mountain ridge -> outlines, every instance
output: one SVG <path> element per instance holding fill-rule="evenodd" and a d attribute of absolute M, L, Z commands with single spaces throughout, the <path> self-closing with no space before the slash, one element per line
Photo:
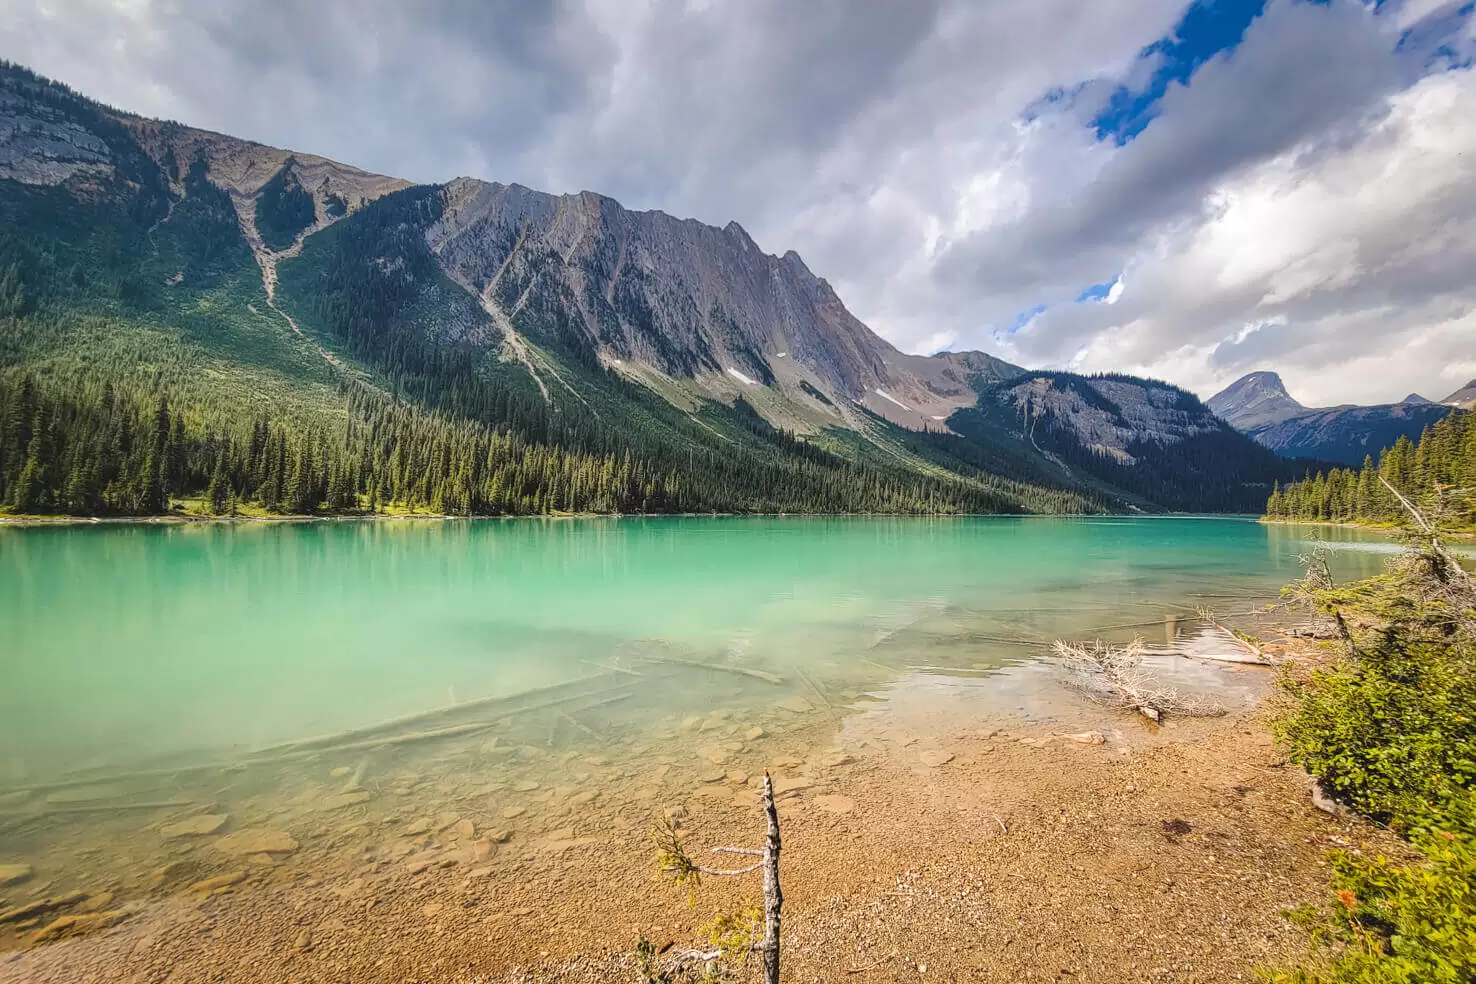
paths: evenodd
<path fill-rule="evenodd" d="M 1245 375 L 1205 402 L 1208 407 L 1243 434 L 1284 456 L 1329 461 L 1347 465 L 1361 465 L 1366 456 L 1375 455 L 1404 436 L 1416 441 L 1426 428 L 1451 413 L 1451 405 L 1437 404 L 1413 394 L 1399 403 L 1373 406 L 1344 405 L 1324 408 L 1305 407 L 1289 395 L 1279 374 L 1269 371 L 1258 371 Z"/>
<path fill-rule="evenodd" d="M 178 493 L 223 483 L 243 502 L 385 503 L 477 511 L 776 509 L 946 511 L 1080 511 L 1247 506 L 1301 466 L 1272 460 L 1238 437 L 1221 451 L 1244 468 L 1196 502 L 1154 491 L 1181 487 L 1158 451 L 1221 427 L 1199 401 L 1168 385 L 1139 379 L 1114 402 L 1105 381 L 1074 383 L 1024 412 L 1005 390 L 1056 385 L 982 351 L 910 356 L 870 331 L 796 252 L 764 253 L 737 221 L 718 227 L 656 211 L 633 211 L 594 191 L 560 196 L 473 178 L 421 186 L 319 157 L 111 110 L 15 66 L 0 67 L 0 314 L 19 330 L 0 339 L 0 372 L 50 378 L 4 390 L 27 407 L 38 392 L 77 421 L 119 413 L 117 397 L 93 400 L 97 385 L 125 387 L 132 405 L 169 400 L 180 406 L 184 465 L 168 480 L 147 477 L 153 459 L 115 448 L 115 479 L 91 478 L 85 440 L 51 452 L 49 507 L 130 509 L 161 502 L 159 483 Z M 394 413 L 411 413 L 417 450 L 452 440 L 463 422 L 493 431 L 456 439 L 420 479 L 396 463 L 396 447 L 380 446 Z M 514 477 L 462 456 L 475 446 L 494 458 L 503 434 L 537 452 Z M 11 432 L 0 482 L 17 483 L 31 464 L 29 423 Z M 608 474 L 621 454 L 645 488 Z M 265 433 L 285 458 L 275 464 L 260 459 Z M 280 486 L 287 471 L 307 482 L 289 497 Z M 1050 415 L 1051 447 L 1037 440 L 1041 415 Z"/>

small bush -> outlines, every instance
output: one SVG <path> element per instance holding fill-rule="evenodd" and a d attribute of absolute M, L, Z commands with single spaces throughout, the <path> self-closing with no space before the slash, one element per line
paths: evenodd
<path fill-rule="evenodd" d="M 1291 701 L 1275 728 L 1290 757 L 1307 769 L 1335 799 L 1405 835 L 1423 859 L 1413 864 L 1341 853 L 1334 856 L 1334 903 L 1325 914 L 1313 909 L 1292 914 L 1293 920 L 1311 929 L 1315 939 L 1334 945 L 1321 968 L 1264 974 L 1273 984 L 1473 984 L 1476 980 L 1476 705 L 1476 602 L 1469 581 L 1433 538 L 1429 524 L 1417 514 L 1425 545 L 1390 566 L 1387 576 L 1339 588 L 1314 568 L 1298 593 L 1338 620 L 1347 652 L 1338 662 L 1302 681 L 1288 675 L 1282 683 Z"/>
<path fill-rule="evenodd" d="M 1291 758 L 1316 776 L 1330 795 L 1359 812 L 1401 830 L 1447 816 L 1451 803 L 1476 783 L 1476 676 L 1467 646 L 1413 638 L 1405 628 L 1390 626 L 1359 657 L 1314 674 L 1309 682 L 1287 681 L 1295 709 L 1277 723 L 1277 731 Z"/>
<path fill-rule="evenodd" d="M 1470 795 L 1453 807 L 1449 823 L 1444 828 L 1417 831 L 1411 840 L 1426 860 L 1413 865 L 1340 853 L 1334 860 L 1334 901 L 1327 915 L 1299 911 L 1294 920 L 1307 926 L 1319 939 L 1341 945 L 1341 953 L 1321 970 L 1268 974 L 1264 979 L 1275 984 L 1469 984 L 1476 979 L 1476 835 L 1476 808 Z"/>

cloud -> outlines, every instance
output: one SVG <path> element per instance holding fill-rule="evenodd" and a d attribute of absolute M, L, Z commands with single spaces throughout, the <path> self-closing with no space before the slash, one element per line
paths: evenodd
<path fill-rule="evenodd" d="M 117 105 L 429 182 L 466 174 L 557 191 L 600 190 L 635 208 L 658 208 L 721 225 L 735 218 L 769 251 L 798 250 L 864 320 L 906 350 L 981 347 L 1029 364 L 1148 372 L 1207 392 L 1249 368 L 1279 368 L 1309 400 L 1390 399 L 1476 376 L 1471 270 L 1476 259 L 1472 18 L 1467 7 L 1437 0 L 1391 0 L 1375 7 L 1351 0 L 1098 0 L 927 0 L 901 5 L 883 0 L 433 0 L 413 6 L 384 0 L 227 0 L 214 4 L 145 0 L 0 0 L 0 53 Z"/>

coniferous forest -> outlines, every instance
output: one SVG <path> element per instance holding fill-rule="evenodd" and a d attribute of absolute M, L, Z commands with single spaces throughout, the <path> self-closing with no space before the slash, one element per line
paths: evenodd
<path fill-rule="evenodd" d="M 1456 412 L 1426 429 L 1417 443 L 1403 436 L 1394 446 L 1383 451 L 1377 462 L 1369 455 L 1361 469 L 1333 469 L 1275 490 L 1265 510 L 1271 519 L 1382 524 L 1397 522 L 1404 511 L 1385 482 L 1405 495 L 1424 502 L 1445 498 L 1444 507 L 1455 512 L 1444 519 L 1466 529 L 1476 527 L 1476 501 L 1466 494 L 1443 495 L 1476 488 L 1476 426 L 1470 413 Z"/>

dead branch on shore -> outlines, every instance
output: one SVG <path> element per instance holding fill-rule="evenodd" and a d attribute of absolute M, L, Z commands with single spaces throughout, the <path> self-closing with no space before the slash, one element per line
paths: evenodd
<path fill-rule="evenodd" d="M 1113 708 L 1137 712 L 1157 723 L 1164 714 L 1192 717 L 1223 716 L 1227 712 L 1220 704 L 1202 695 L 1183 693 L 1175 688 L 1163 687 L 1143 665 L 1146 653 L 1141 639 L 1136 639 L 1123 647 L 1099 641 L 1088 644 L 1075 644 L 1057 640 L 1054 647 L 1056 655 L 1071 676 L 1074 684 L 1091 700 Z"/>
<path fill-rule="evenodd" d="M 726 956 L 737 955 L 742 961 L 751 952 L 760 953 L 765 984 L 778 984 L 780 969 L 780 939 L 783 897 L 779 881 L 780 834 L 771 776 L 764 770 L 761 800 L 768 829 L 762 850 L 734 847 L 712 847 L 712 853 L 757 857 L 758 861 L 750 866 L 734 869 L 711 868 L 697 863 L 683 845 L 676 822 L 670 815 L 663 816 L 662 826 L 652 833 L 657 846 L 657 863 L 660 870 L 672 876 L 676 883 L 694 892 L 702 875 L 717 877 L 736 877 L 763 870 L 763 937 L 754 943 L 752 931 L 743 931 L 746 926 L 756 927 L 756 919 L 746 920 L 720 916 L 713 924 L 713 950 L 684 950 L 674 956 L 672 966 L 675 971 L 695 963 L 711 965 Z"/>
<path fill-rule="evenodd" d="M 1392 565 L 1393 572 L 1402 576 L 1408 588 L 1424 600 L 1437 603 L 1447 611 L 1453 628 L 1468 635 L 1476 633 L 1476 580 L 1442 541 L 1443 531 L 1454 519 L 1453 502 L 1469 501 L 1471 490 L 1455 490 L 1437 486 L 1426 508 L 1422 509 L 1381 477 L 1381 481 L 1408 514 L 1408 523 L 1399 533 L 1399 538 L 1414 548 L 1414 552 Z"/>
<path fill-rule="evenodd" d="M 1246 652 L 1247 657 L 1201 655 L 1197 658 L 1216 659 L 1221 661 L 1268 666 L 1273 664 L 1271 658 L 1256 642 L 1244 634 L 1228 627 L 1219 621 L 1213 610 L 1206 606 L 1201 606 L 1198 610 L 1198 616 L 1211 627 L 1232 640 Z"/>

